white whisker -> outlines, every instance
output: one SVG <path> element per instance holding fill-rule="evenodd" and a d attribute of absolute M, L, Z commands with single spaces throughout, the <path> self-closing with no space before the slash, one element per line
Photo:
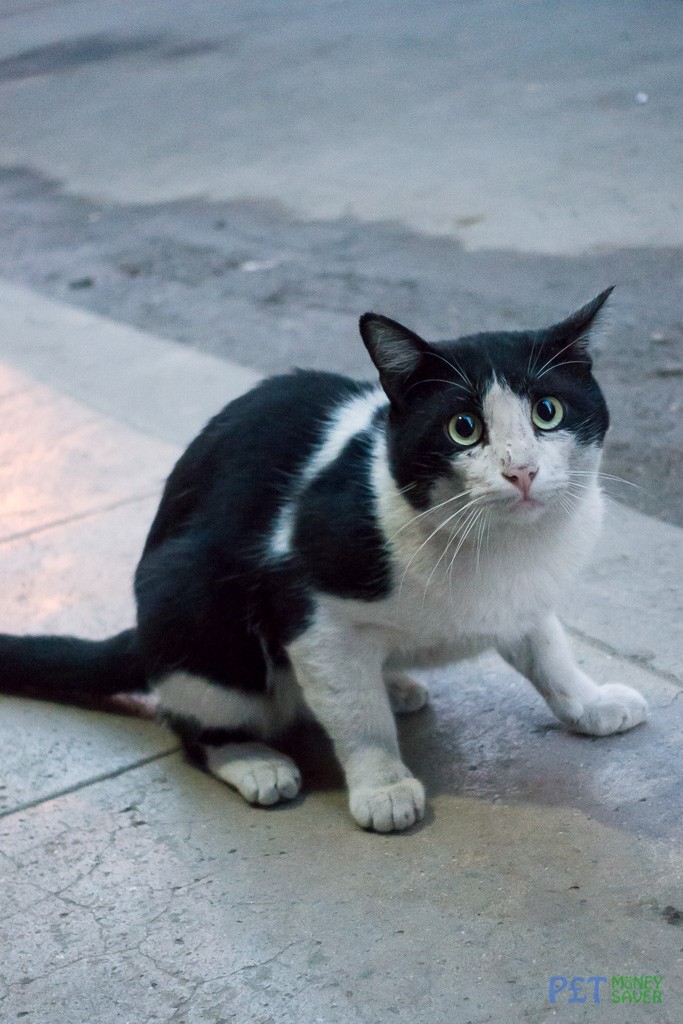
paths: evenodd
<path fill-rule="evenodd" d="M 553 363 L 541 372 L 535 374 L 534 380 L 539 380 L 549 372 L 558 368 L 571 365 L 581 365 L 586 366 L 585 361 L 579 360 L 574 360 L 570 361 L 568 360 L 557 363 Z"/>
<path fill-rule="evenodd" d="M 439 378 L 426 378 L 417 381 L 407 389 L 406 394 L 419 385 L 429 383 L 439 383 L 444 384 L 450 387 L 456 388 L 469 394 L 471 394 L 471 388 L 468 388 L 456 381 Z"/>
<path fill-rule="evenodd" d="M 573 470 L 568 472 L 568 476 L 591 476 L 595 475 L 599 480 L 608 480 L 624 484 L 640 490 L 645 490 L 641 486 L 632 481 L 620 477 L 612 474 L 605 473 L 601 471 L 597 471 L 595 474 L 590 471 L 579 471 Z"/>
<path fill-rule="evenodd" d="M 462 536 L 454 552 L 448 567 L 447 573 L 449 580 L 452 580 L 452 570 L 456 559 L 459 552 L 463 546 L 468 536 L 479 517 L 484 511 L 483 509 L 476 510 L 472 518 L 470 518 L 469 523 Z"/>
<path fill-rule="evenodd" d="M 440 523 L 437 526 L 413 553 L 404 570 L 399 587 L 399 596 L 411 565 L 415 559 L 419 554 L 438 532 L 461 515 L 481 499 L 477 497 L 466 504 L 463 508 L 459 509 Z"/>
<path fill-rule="evenodd" d="M 456 373 L 457 373 L 466 386 L 467 390 L 473 393 L 473 388 L 472 384 L 468 379 L 460 367 L 452 363 L 442 355 L 431 348 L 427 354 L 439 359 L 452 369 Z"/>
<path fill-rule="evenodd" d="M 535 379 L 540 379 L 544 374 L 561 355 L 575 344 L 575 339 L 573 339 L 559 351 L 555 353 L 541 366 L 540 370 L 535 373 Z"/>
<path fill-rule="evenodd" d="M 440 563 L 446 554 L 451 544 L 465 526 L 473 513 L 471 511 L 466 518 L 464 523 L 457 525 L 450 531 L 448 540 L 442 553 L 432 569 L 425 585 L 425 595 L 430 582 Z M 475 499 L 469 503 L 458 513 L 451 518 L 457 518 L 461 514 L 476 505 L 478 499 Z"/>
<path fill-rule="evenodd" d="M 435 512 L 441 508 L 473 493 L 473 488 L 460 492 L 434 506 L 431 506 L 427 509 L 415 515 L 407 522 L 402 525 L 392 536 L 388 538 L 389 542 L 393 541 L 402 531 L 415 523 L 419 520 Z"/>

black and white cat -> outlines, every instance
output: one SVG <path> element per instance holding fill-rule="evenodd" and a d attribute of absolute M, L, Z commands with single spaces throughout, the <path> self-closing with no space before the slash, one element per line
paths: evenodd
<path fill-rule="evenodd" d="M 482 334 L 431 344 L 387 317 L 369 313 L 360 318 L 361 335 L 379 374 L 381 387 L 329 373 L 300 371 L 266 380 L 214 417 L 181 458 L 169 478 L 136 574 L 137 628 L 100 642 L 54 637 L 0 637 L 0 689 L 76 701 L 146 687 L 156 692 L 160 716 L 179 734 L 192 757 L 254 804 L 268 805 L 297 796 L 301 774 L 292 759 L 270 747 L 294 723 L 311 715 L 327 730 L 347 779 L 351 814 L 360 826 L 382 832 L 405 829 L 423 817 L 424 788 L 402 762 L 393 713 L 417 711 L 428 701 L 426 689 L 403 672 L 466 658 L 493 647 L 530 680 L 560 720 L 576 731 L 597 736 L 627 730 L 645 720 L 648 706 L 638 692 L 620 684 L 597 685 L 578 668 L 554 610 L 598 533 L 602 510 L 598 469 L 609 413 L 591 370 L 587 336 L 611 288 L 564 321 L 544 330 Z"/>

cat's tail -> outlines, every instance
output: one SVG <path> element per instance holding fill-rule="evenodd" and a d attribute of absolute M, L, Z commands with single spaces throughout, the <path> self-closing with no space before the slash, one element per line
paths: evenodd
<path fill-rule="evenodd" d="M 138 645 L 136 629 L 129 629 L 108 639 L 96 641 L 64 636 L 20 636 L 0 634 L 0 693 L 23 696 L 86 706 L 96 706 L 112 695 L 123 692 L 147 692 L 148 686 Z"/>

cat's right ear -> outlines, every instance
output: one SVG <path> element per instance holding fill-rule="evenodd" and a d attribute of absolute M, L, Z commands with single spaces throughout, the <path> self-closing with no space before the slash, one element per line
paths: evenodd
<path fill-rule="evenodd" d="M 379 314 L 369 312 L 361 316 L 359 324 L 361 335 L 372 360 L 378 371 L 382 387 L 390 401 L 400 404 L 405 387 L 420 365 L 424 356 L 429 350 L 429 345 L 422 338 L 399 323 Z"/>

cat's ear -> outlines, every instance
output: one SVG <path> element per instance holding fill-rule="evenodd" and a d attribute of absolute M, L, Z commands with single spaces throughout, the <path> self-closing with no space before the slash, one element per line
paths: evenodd
<path fill-rule="evenodd" d="M 378 370 L 381 384 L 390 401 L 399 402 L 406 384 L 421 364 L 423 357 L 429 350 L 429 345 L 422 338 L 399 323 L 379 314 L 369 312 L 361 316 L 359 324 L 361 335 L 372 360 Z"/>
<path fill-rule="evenodd" d="M 574 359 L 585 364 L 590 368 L 591 360 L 588 349 L 591 331 L 594 327 L 599 313 L 615 287 L 611 286 L 603 291 L 592 300 L 563 321 L 550 328 L 549 333 L 549 340 L 552 345 L 562 351 L 570 352 Z"/>

